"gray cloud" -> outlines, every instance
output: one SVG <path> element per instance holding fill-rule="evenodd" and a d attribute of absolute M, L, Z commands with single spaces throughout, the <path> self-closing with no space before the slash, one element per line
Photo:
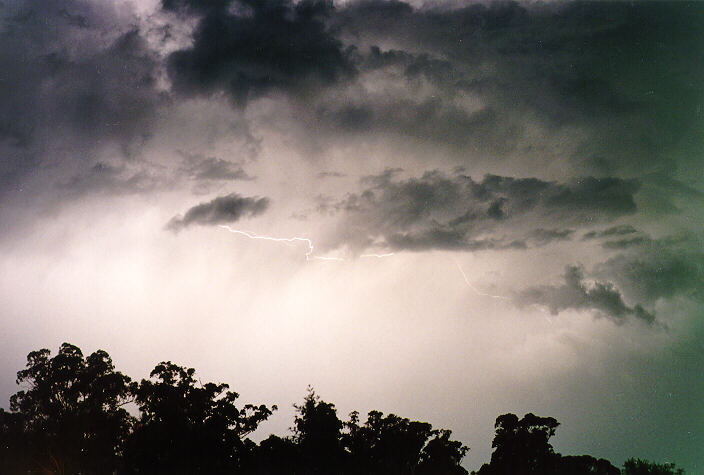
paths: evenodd
<path fill-rule="evenodd" d="M 78 0 L 60 0 L 48 3 L 35 0 L 5 3 L 0 10 L 0 40 L 3 45 L 0 57 L 0 191 L 15 192 L 38 171 L 52 169 L 61 171 L 73 167 L 88 169 L 96 164 L 98 151 L 111 146 L 120 150 L 123 155 L 130 156 L 150 133 L 156 109 L 165 101 L 156 86 L 158 60 L 136 28 L 127 9 L 119 9 L 107 2 L 93 2 Z"/>
<path fill-rule="evenodd" d="M 704 139 L 701 129 L 700 92 L 704 84 L 704 57 L 700 28 L 704 10 L 699 4 L 652 2 L 641 3 L 559 2 L 555 4 L 503 2 L 417 9 L 398 1 L 372 0 L 348 3 L 331 17 L 332 30 L 345 42 L 370 53 L 359 54 L 356 61 L 363 78 L 381 69 L 407 88 L 401 96 L 390 98 L 388 89 L 378 94 L 335 96 L 321 100 L 316 109 L 322 125 L 332 124 L 340 130 L 356 133 L 394 133 L 459 147 L 458 154 L 468 145 L 499 159 L 510 152 L 539 155 L 552 152 L 543 137 L 528 133 L 536 126 L 549 128 L 555 132 L 575 131 L 568 156 L 561 157 L 586 175 L 604 176 L 639 173 L 660 173 L 662 183 L 683 181 L 685 187 L 692 182 L 692 176 L 679 176 L 682 161 L 696 171 L 694 153 L 677 156 L 663 152 L 687 140 L 686 148 L 694 152 Z M 472 98 L 475 108 L 457 107 L 462 97 Z"/>
<path fill-rule="evenodd" d="M 242 180 L 252 180 L 252 177 L 246 173 L 241 164 L 222 159 L 215 157 L 205 156 L 198 154 L 194 154 L 182 153 L 183 159 L 181 170 L 188 178 L 198 181 L 219 181 Z"/>
<path fill-rule="evenodd" d="M 514 301 L 521 306 L 537 304 L 548 307 L 553 314 L 569 309 L 582 310 L 592 310 L 603 316 L 607 316 L 617 322 L 623 322 L 626 317 L 632 316 L 649 324 L 655 323 L 655 315 L 644 309 L 640 304 L 630 307 L 625 303 L 622 293 L 610 282 L 595 281 L 591 285 L 584 282 L 584 269 L 579 266 L 567 266 L 564 277 L 564 284 L 557 286 L 538 286 L 529 288 L 522 291 L 515 297 Z"/>
<path fill-rule="evenodd" d="M 650 238 L 646 236 L 638 236 L 630 238 L 622 239 L 606 241 L 602 243 L 602 247 L 606 249 L 624 249 L 636 246 L 639 246 L 649 242 Z"/>
<path fill-rule="evenodd" d="M 310 108 L 310 113 L 301 119 L 309 126 L 314 126 L 322 132 L 348 138 L 373 134 L 377 136 L 411 138 L 426 144 L 430 143 L 459 152 L 466 147 L 476 150 L 508 150 L 514 142 L 510 131 L 515 125 L 513 121 L 507 121 L 502 112 L 463 85 L 472 81 L 462 65 L 425 52 L 415 53 L 393 49 L 384 51 L 377 45 L 355 51 L 353 58 L 358 74 L 355 81 L 340 84 L 333 90 L 321 93 L 311 100 L 307 97 L 304 106 Z"/>
<path fill-rule="evenodd" d="M 548 229 L 538 228 L 529 235 L 533 239 L 537 246 L 543 246 L 556 241 L 566 241 L 571 240 L 574 230 L 570 229 Z"/>
<path fill-rule="evenodd" d="M 693 236 L 674 238 L 651 239 L 630 248 L 625 252 L 611 258 L 594 268 L 597 276 L 607 276 L 635 298 L 643 301 L 654 302 L 661 298 L 669 298 L 680 296 L 696 299 L 700 301 L 704 300 L 704 255 L 701 240 Z"/>
<path fill-rule="evenodd" d="M 361 101 L 357 98 L 350 98 L 351 104 L 322 103 L 314 112 L 316 121 L 326 127 L 334 126 L 337 131 L 357 134 L 372 133 L 400 135 L 452 146 L 461 146 L 472 144 L 476 147 L 486 142 L 499 147 L 500 135 L 504 128 L 500 122 L 500 117 L 493 108 L 486 107 L 476 111 L 469 112 L 450 101 L 439 97 L 419 98 L 401 98 L 387 96 L 376 98 L 367 98 L 368 102 L 353 104 Z"/>
<path fill-rule="evenodd" d="M 698 142 L 697 105 L 704 74 L 696 58 L 703 56 L 697 29 L 702 11 L 697 5 L 645 5 L 597 4 L 521 5 L 510 2 L 416 9 L 402 2 L 363 1 L 334 8 L 331 2 L 162 0 L 169 21 L 194 20 L 193 44 L 174 52 L 162 66 L 129 19 L 108 6 L 77 0 L 60 0 L 47 8 L 35 0 L 28 0 L 8 9 L 2 20 L 11 26 L 2 32 L 6 47 L 0 57 L 6 94 L 0 93 L 0 145 L 13 160 L 4 160 L 0 171 L 8 185 L 43 161 L 52 145 L 34 140 L 49 123 L 79 133 L 82 150 L 117 140 L 128 150 L 149 134 L 154 109 L 163 99 L 155 90 L 155 70 L 167 65 L 174 90 L 190 95 L 227 93 L 240 102 L 280 90 L 304 99 L 306 110 L 299 122 L 335 137 L 341 134 L 393 134 L 452 147 L 465 158 L 468 148 L 495 158 L 523 152 L 537 155 L 550 148 L 543 137 L 529 134 L 532 125 L 553 127 L 558 133 L 571 126 L 579 137 L 561 160 L 567 160 L 583 174 L 603 177 L 632 172 L 637 160 L 639 173 L 658 173 L 658 186 L 673 186 L 699 193 L 695 186 L 677 177 L 679 166 L 661 152 L 689 133 L 693 149 Z M 690 160 L 694 154 L 682 154 L 678 160 Z M 401 85 L 394 90 L 381 81 Z M 662 71 L 678 71 L 663 78 Z"/>
<path fill-rule="evenodd" d="M 635 228 L 629 225 L 618 225 L 597 231 L 592 231 L 588 232 L 583 235 L 583 240 L 587 240 L 600 238 L 607 237 L 620 236 L 632 234 L 639 232 Z"/>
<path fill-rule="evenodd" d="M 457 249 L 471 250 L 513 248 L 527 248 L 527 241 L 541 246 L 551 241 L 569 239 L 574 230 L 535 228 L 535 224 L 556 225 L 583 225 L 631 214 L 637 209 L 633 197 L 638 189 L 638 182 L 613 178 L 599 179 L 589 177 L 565 183 L 546 181 L 535 178 L 517 178 L 488 175 L 478 182 L 465 175 L 448 176 L 438 171 L 428 172 L 418 178 L 394 179 L 399 170 L 388 170 L 380 175 L 363 178 L 362 183 L 369 186 L 360 193 L 348 195 L 344 200 L 333 204 L 325 202 L 325 212 L 334 209 L 343 214 L 340 233 L 342 241 L 354 247 L 364 246 L 375 242 L 396 250 Z M 522 231 L 529 225 L 533 230 Z"/>
<path fill-rule="evenodd" d="M 164 9 L 169 11 L 193 13 L 198 14 L 208 13 L 214 11 L 219 12 L 225 10 L 232 2 L 232 0 L 162 0 L 161 4 Z"/>
<path fill-rule="evenodd" d="M 88 193 L 94 192 L 120 195 L 146 193 L 167 187 L 171 183 L 160 168 L 148 168 L 143 165 L 136 169 L 124 165 L 118 166 L 99 162 L 88 170 L 71 177 L 68 181 L 59 184 L 58 188 L 65 192 L 65 196 L 78 197 Z"/>
<path fill-rule="evenodd" d="M 215 225 L 235 222 L 244 217 L 253 217 L 261 214 L 266 211 L 269 205 L 269 199 L 265 197 L 261 198 L 257 197 L 243 197 L 235 193 L 224 196 L 218 197 L 208 202 L 199 204 L 191 208 L 182 216 L 177 216 L 173 218 L 167 223 L 166 228 L 175 232 L 194 224 L 203 225 Z"/>
<path fill-rule="evenodd" d="M 256 97 L 273 90 L 298 91 L 334 83 L 339 79 L 353 73 L 353 67 L 340 41 L 329 33 L 324 22 L 333 10 L 332 2 L 320 0 L 307 0 L 297 3 L 287 0 L 260 2 L 250 0 L 209 2 L 168 0 L 163 3 L 166 9 L 188 9 L 202 15 L 194 32 L 192 47 L 173 52 L 168 60 L 169 73 L 176 90 L 188 94 L 210 94 L 222 91 L 229 93 L 235 102 L 243 106 L 250 97 Z"/>
<path fill-rule="evenodd" d="M 316 177 L 320 179 L 333 178 L 342 178 L 346 176 L 346 174 L 340 172 L 330 171 L 322 171 L 317 174 Z"/>

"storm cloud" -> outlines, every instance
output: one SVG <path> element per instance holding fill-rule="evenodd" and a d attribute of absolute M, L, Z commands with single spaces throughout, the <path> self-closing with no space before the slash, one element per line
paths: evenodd
<path fill-rule="evenodd" d="M 651 325 L 655 320 L 655 315 L 647 311 L 639 304 L 628 306 L 625 302 L 623 296 L 613 283 L 609 282 L 595 281 L 590 284 L 585 282 L 583 267 L 571 265 L 566 268 L 564 276 L 564 284 L 556 286 L 541 286 L 528 288 L 520 292 L 514 300 L 520 306 L 535 304 L 545 306 L 554 314 L 567 309 L 595 311 L 599 315 L 608 317 L 620 323 L 627 317 L 631 316 Z"/>
<path fill-rule="evenodd" d="M 442 407 L 472 449 L 468 470 L 488 459 L 493 419 L 504 408 L 555 414 L 563 423 L 559 445 L 620 462 L 630 456 L 682 462 L 688 473 L 702 471 L 702 418 L 692 412 L 704 395 L 703 365 L 704 237 L 704 2 L 561 2 L 329 0 L 17 0 L 0 2 L 0 326 L 9 345 L 0 355 L 2 361 L 73 338 L 88 346 L 109 348 L 137 374 L 151 360 L 170 355 L 238 382 L 244 393 L 273 388 L 274 402 L 290 409 L 308 380 L 344 407 L 377 407 L 398 402 L 429 421 Z M 246 226 L 247 236 L 216 229 L 220 225 Z M 9 396 L 15 380 L 6 372 L 0 390 Z"/>
<path fill-rule="evenodd" d="M 325 207 L 325 211 L 335 209 L 342 214 L 343 241 L 353 247 L 373 244 L 396 250 L 419 250 L 440 249 L 473 250 L 509 248 L 516 249 L 527 248 L 527 242 L 544 245 L 552 241 L 567 240 L 574 231 L 569 229 L 557 230 L 546 226 L 565 225 L 586 225 L 632 214 L 636 211 L 634 196 L 640 187 L 637 181 L 614 178 L 579 178 L 566 183 L 546 181 L 535 178 L 518 178 L 489 175 L 478 181 L 461 174 L 450 176 L 438 171 L 427 172 L 419 178 L 394 179 L 399 170 L 388 170 L 382 174 L 363 178 L 362 184 L 372 185 L 360 192 L 348 195 L 344 200 Z M 533 229 L 525 228 L 538 225 Z"/>
<path fill-rule="evenodd" d="M 194 224 L 203 225 L 217 225 L 235 222 L 245 217 L 254 217 L 265 212 L 269 206 L 269 199 L 265 197 L 261 198 L 257 197 L 243 197 L 235 193 L 215 198 L 211 201 L 199 204 L 191 208 L 182 216 L 177 216 L 173 218 L 167 223 L 166 228 L 175 232 Z"/>
<path fill-rule="evenodd" d="M 49 3 L 28 1 L 4 5 L 0 11 L 3 23 L 0 35 L 4 46 L 0 52 L 0 77 L 4 86 L 0 92 L 0 145 L 28 154 L 48 146 L 46 132 L 49 127 L 59 130 L 93 144 L 105 140 L 129 141 L 149 132 L 148 124 L 160 99 L 155 86 L 157 60 L 140 34 L 118 10 L 111 5 L 73 0 L 62 0 Z"/>
<path fill-rule="evenodd" d="M 57 188 L 61 190 L 66 197 L 79 197 L 89 193 L 94 193 L 114 195 L 147 194 L 167 187 L 171 184 L 166 176 L 158 169 L 151 169 L 141 164 L 137 168 L 122 164 L 118 166 L 103 162 L 99 162 L 86 171 L 75 175 L 65 182 L 59 184 Z"/>
<path fill-rule="evenodd" d="M 185 155 L 184 159 L 183 170 L 191 179 L 201 181 L 218 181 L 222 180 L 226 181 L 235 180 L 248 180 L 253 179 L 244 170 L 240 164 L 214 157 L 206 157 L 195 155 Z"/>
<path fill-rule="evenodd" d="M 629 225 L 619 225 L 596 231 L 591 231 L 584 234 L 583 239 L 585 240 L 602 238 L 607 237 L 611 237 L 628 235 L 633 234 L 638 232 L 635 228 Z"/>
<path fill-rule="evenodd" d="M 329 81 L 313 95 L 305 93 L 296 74 L 272 73 L 257 80 L 243 73 L 244 86 L 239 92 L 228 68 L 220 67 L 222 55 L 212 58 L 217 70 L 189 83 L 189 90 L 209 93 L 223 91 L 253 98 L 273 95 L 282 90 L 297 103 L 292 112 L 307 140 L 340 142 L 370 136 L 414 141 L 427 147 L 431 143 L 466 164 L 478 159 L 508 162 L 519 156 L 522 164 L 549 165 L 597 177 L 658 174 L 658 183 L 670 183 L 685 189 L 693 177 L 680 176 L 680 160 L 692 166 L 692 155 L 682 154 L 676 159 L 662 152 L 682 139 L 701 144 L 702 137 L 697 128 L 697 92 L 704 82 L 704 74 L 695 59 L 704 54 L 699 41 L 702 10 L 693 4 L 598 4 L 569 2 L 552 5 L 505 2 L 448 7 L 415 8 L 403 2 L 364 1 L 327 8 L 320 20 L 326 34 L 336 42 L 346 65 L 338 71 L 356 71 L 344 81 Z M 253 69 L 269 70 L 274 53 L 261 55 Z M 254 23 L 258 15 L 243 7 L 234 8 L 244 19 Z M 223 45 L 246 34 L 223 29 Z M 232 56 L 232 68 L 250 60 L 238 59 L 239 49 Z M 515 169 L 518 175 L 528 176 L 528 166 Z M 318 132 L 314 139 L 303 132 L 313 127 Z M 312 85 L 318 84 L 323 74 L 313 73 Z M 300 60 L 302 69 L 318 70 Z M 179 69 L 174 69 L 173 79 L 179 84 Z M 181 52 L 191 54 L 198 50 L 196 46 Z M 252 87 L 261 93 L 246 94 Z M 307 26 L 315 37 L 317 29 Z M 661 71 L 678 71 L 666 76 Z"/>
<path fill-rule="evenodd" d="M 274 0 L 265 2 L 253 1 L 188 2 L 164 1 L 166 10 L 189 10 L 202 15 L 194 32 L 192 47 L 174 52 L 168 58 L 169 74 L 177 91 L 188 94 L 211 94 L 221 91 L 229 94 L 236 104 L 244 105 L 250 97 L 260 96 L 270 91 L 302 91 L 318 85 L 328 85 L 354 72 L 341 42 L 329 33 L 324 22 L 333 10 L 332 2 L 321 0 L 307 0 L 297 3 L 287 0 Z"/>
<path fill-rule="evenodd" d="M 641 300 L 653 303 L 664 298 L 682 297 L 694 299 L 700 303 L 704 298 L 704 255 L 701 240 L 693 235 L 681 237 L 649 239 L 636 243 L 630 243 L 629 250 L 610 258 L 596 267 L 595 273 L 600 276 L 608 276 L 631 295 Z"/>

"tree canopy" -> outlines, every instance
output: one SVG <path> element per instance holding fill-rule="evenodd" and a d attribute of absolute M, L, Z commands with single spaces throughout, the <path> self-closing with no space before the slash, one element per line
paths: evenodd
<path fill-rule="evenodd" d="M 490 463 L 482 466 L 476 475 L 510 475 L 514 474 L 533 475 L 618 475 L 621 471 L 605 459 L 597 459 L 589 455 L 575 456 L 564 456 L 555 452 L 549 440 L 555 433 L 560 422 L 551 417 L 540 417 L 530 413 L 520 419 L 515 414 L 509 413 L 497 417 L 495 425 L 495 435 L 492 445 L 494 449 Z"/>
<path fill-rule="evenodd" d="M 248 437 L 278 408 L 261 404 L 238 404 L 239 395 L 224 383 L 200 382 L 193 369 L 167 361 L 157 364 L 147 379 L 136 382 L 115 369 L 109 354 L 99 349 L 85 358 L 80 348 L 65 342 L 54 357 L 47 348 L 29 353 L 25 369 L 17 372 L 17 383 L 23 388 L 10 398 L 10 411 L 0 409 L 0 471 L 3 475 L 52 474 L 60 475 L 147 474 L 344 475 L 467 475 L 461 464 L 470 449 L 461 442 L 452 439 L 452 431 L 392 414 L 371 410 L 363 423 L 355 410 L 343 421 L 333 403 L 323 401 L 310 386 L 301 404 L 294 404 L 295 415 L 290 435 L 271 435 L 257 444 Z M 476 473 L 480 475 L 678 475 L 685 473 L 671 463 L 662 464 L 630 458 L 621 471 L 606 460 L 587 455 L 565 456 L 555 452 L 549 441 L 560 424 L 553 418 L 527 414 L 522 418 L 510 413 L 497 417 L 491 460 Z"/>
<path fill-rule="evenodd" d="M 624 469 L 622 473 L 624 475 L 684 475 L 684 470 L 676 467 L 675 463 L 667 463 L 661 464 L 640 459 L 631 458 L 624 463 Z"/>
<path fill-rule="evenodd" d="M 99 474 L 117 468 L 121 455 L 121 448 L 130 433 L 134 420 L 123 407 L 131 399 L 130 378 L 115 370 L 111 359 L 106 352 L 99 350 L 85 358 L 78 347 L 64 342 L 55 357 L 50 358 L 50 350 L 44 349 L 28 353 L 26 369 L 17 372 L 17 383 L 27 387 L 10 398 L 11 413 L 1 412 L 3 439 L 12 439 L 13 452 L 6 448 L 0 467 L 9 472 L 18 467 L 29 467 L 51 473 L 70 473 Z"/>
<path fill-rule="evenodd" d="M 255 430 L 261 422 L 267 419 L 277 407 L 270 409 L 263 405 L 246 404 L 240 409 L 235 404 L 238 394 L 228 390 L 229 386 L 223 383 L 197 383 L 194 368 L 180 367 L 168 361 L 157 365 L 151 373 L 149 380 L 144 380 L 132 389 L 141 415 L 126 445 L 125 458 L 127 470 L 137 473 L 163 474 L 210 474 L 231 472 L 239 468 L 245 449 L 243 438 Z"/>

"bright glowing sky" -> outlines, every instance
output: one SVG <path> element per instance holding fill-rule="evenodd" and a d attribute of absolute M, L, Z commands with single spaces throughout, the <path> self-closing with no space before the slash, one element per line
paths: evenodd
<path fill-rule="evenodd" d="M 29 351 L 71 342 L 87 352 L 105 348 L 123 372 L 141 379 L 162 359 L 197 368 L 202 379 L 228 382 L 244 401 L 277 404 L 281 408 L 260 432 L 285 434 L 308 383 L 342 413 L 376 409 L 450 428 L 471 449 L 465 464 L 470 470 L 489 460 L 494 417 L 506 411 L 556 417 L 562 424 L 554 441 L 557 451 L 608 458 L 617 465 L 630 456 L 676 462 L 690 473 L 704 473 L 704 378 L 700 372 L 704 359 L 704 255 L 702 244 L 704 194 L 704 6 L 699 3 L 413 3 L 371 0 L 338 3 L 241 0 L 169 0 L 138 3 L 79 0 L 19 0 L 0 3 L 0 395 L 4 408 Z M 310 239 L 316 256 L 340 260 L 307 259 L 308 243 L 252 239 L 222 226 L 260 236 Z"/>

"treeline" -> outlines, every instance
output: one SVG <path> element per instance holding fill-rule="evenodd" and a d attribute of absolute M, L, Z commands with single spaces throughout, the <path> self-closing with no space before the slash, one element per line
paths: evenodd
<path fill-rule="evenodd" d="M 17 373 L 17 383 L 23 388 L 10 398 L 10 412 L 0 408 L 0 474 L 57 474 L 68 475 L 136 474 L 359 475 L 467 475 L 460 463 L 470 449 L 452 438 L 451 430 L 435 429 L 430 424 L 376 411 L 369 412 L 364 423 L 355 411 L 344 421 L 339 418 L 334 404 L 323 401 L 311 389 L 297 409 L 290 435 L 283 437 L 272 435 L 257 444 L 247 437 L 278 408 L 264 405 L 238 404 L 238 395 L 225 384 L 201 383 L 195 376 L 195 370 L 166 362 L 159 363 L 147 378 L 138 383 L 115 369 L 110 356 L 101 349 L 85 357 L 79 348 L 65 342 L 53 358 L 47 348 L 29 353 L 26 368 Z M 577 475 L 596 474 L 655 475 L 684 473 L 669 463 L 661 465 L 639 460 L 628 460 L 622 472 L 607 461 L 589 456 L 565 456 L 555 453 L 549 442 L 559 424 L 555 419 L 528 414 L 520 419 L 511 413 L 497 417 L 492 459 L 475 474 L 482 475 Z M 138 416 L 129 413 L 129 405 Z"/>

